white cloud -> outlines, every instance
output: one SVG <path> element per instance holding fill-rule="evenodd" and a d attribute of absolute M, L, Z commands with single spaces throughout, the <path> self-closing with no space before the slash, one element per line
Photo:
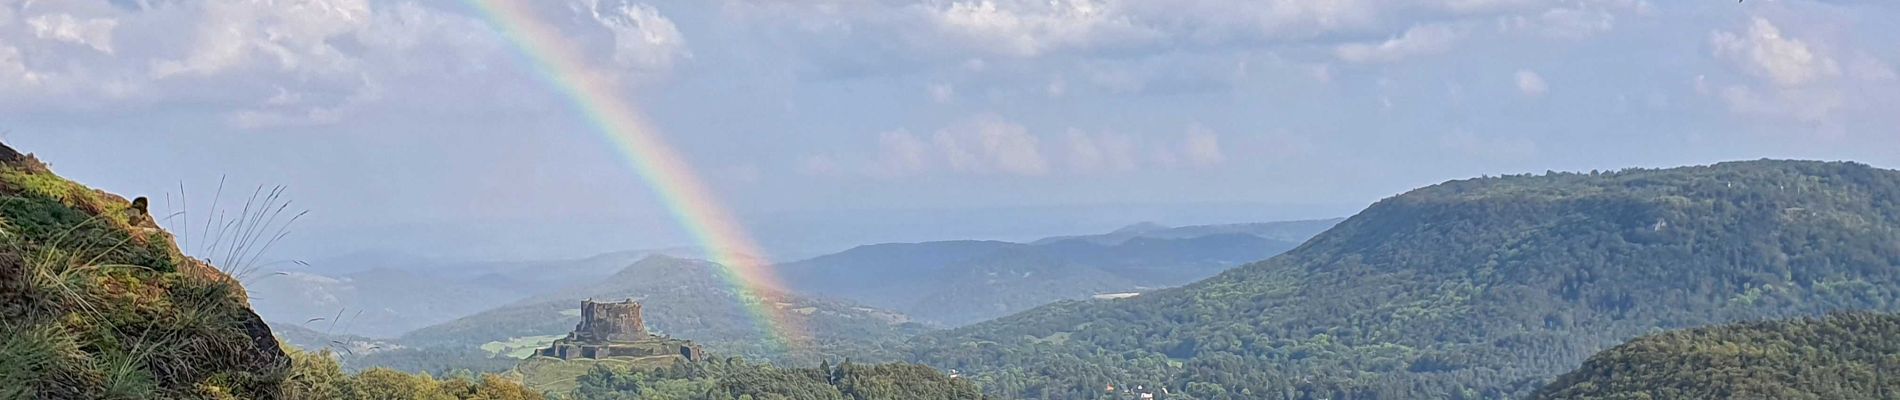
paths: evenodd
<path fill-rule="evenodd" d="M 1541 96 L 1548 92 L 1548 86 L 1540 74 L 1530 70 L 1518 70 L 1515 75 L 1515 83 L 1520 92 L 1527 96 L 1534 97 Z"/>
<path fill-rule="evenodd" d="M 1370 0 L 1192 0 L 1170 1 L 1132 0 L 985 0 L 873 1 L 838 0 L 784 1 L 727 0 L 721 10 L 734 22 L 808 57 L 812 67 L 849 74 L 896 73 L 970 59 L 987 59 L 992 62 L 1055 59 L 1127 59 L 1159 54 L 1180 55 L 1181 50 L 1218 50 L 1315 45 L 1329 46 L 1342 38 L 1391 35 L 1395 40 L 1383 48 L 1380 43 L 1342 46 L 1337 57 L 1365 62 L 1390 61 L 1405 55 L 1444 51 L 1456 35 L 1447 26 L 1484 19 L 1522 17 L 1525 25 L 1563 25 L 1555 29 L 1596 32 L 1611 29 L 1615 15 L 1648 9 L 1644 0 L 1584 0 L 1556 2 L 1521 0 L 1419 0 L 1394 2 Z"/>
<path fill-rule="evenodd" d="M 1031 134 L 1021 125 L 991 116 L 975 118 L 939 131 L 932 138 L 932 143 L 944 155 L 949 167 L 955 171 L 981 174 L 998 173 L 1017 175 L 1042 175 L 1048 172 L 1047 162 L 1042 153 L 1039 139 Z"/>
<path fill-rule="evenodd" d="M 35 36 L 40 38 L 60 41 L 85 46 L 106 54 L 112 54 L 112 34 L 118 23 L 115 19 L 97 18 L 81 19 L 69 14 L 49 14 L 36 16 L 27 20 L 27 25 L 33 29 Z"/>
<path fill-rule="evenodd" d="M 10 88 L 17 92 L 40 84 L 42 79 L 39 73 L 27 67 L 19 49 L 5 44 L 0 44 L 0 88 Z"/>
<path fill-rule="evenodd" d="M 1835 61 L 1826 55 L 1819 54 L 1804 41 L 1783 36 L 1781 29 L 1766 19 L 1758 17 L 1754 19 L 1747 32 L 1741 33 L 1717 31 L 1710 35 L 1717 56 L 1724 57 L 1739 64 L 1749 73 L 1769 79 L 1777 85 L 1785 87 L 1803 85 L 1822 78 L 1838 75 L 1839 69 Z"/>
<path fill-rule="evenodd" d="M 927 86 L 927 91 L 933 102 L 940 104 L 946 104 L 952 102 L 955 98 L 955 86 L 945 83 L 934 83 Z"/>
<path fill-rule="evenodd" d="M 1892 85 L 1894 74 L 1889 66 L 1880 59 L 1846 45 L 1853 41 L 1826 41 L 1838 30 L 1803 24 L 1781 25 L 1757 16 L 1750 20 L 1745 31 L 1713 31 L 1710 36 L 1713 55 L 1742 73 L 1741 78 L 1728 82 L 1699 79 L 1697 92 L 1716 97 L 1735 114 L 1773 121 L 1797 123 L 1783 128 L 1789 131 L 1830 134 L 1842 138 L 1857 121 L 1871 116 L 1875 120 L 1891 117 Z M 1800 32 L 1813 32 L 1816 36 L 1800 36 Z"/>
<path fill-rule="evenodd" d="M 1091 132 L 1073 128 L 1047 138 L 1032 132 L 1026 126 L 992 115 L 984 114 L 963 119 L 928 135 L 918 135 L 902 129 L 880 133 L 873 156 L 863 162 L 862 176 L 888 179 L 940 173 L 987 175 L 1040 176 L 1055 174 L 1085 175 L 1125 172 L 1151 168 L 1213 167 L 1228 162 L 1227 150 L 1219 133 L 1195 124 L 1182 133 L 1146 137 L 1112 132 Z M 806 157 L 804 169 L 808 174 L 821 175 L 818 171 L 831 171 L 838 163 L 830 157 Z"/>
<path fill-rule="evenodd" d="M 1186 132 L 1182 146 L 1182 156 L 1189 164 L 1202 167 L 1216 165 L 1226 160 L 1217 135 L 1203 127 L 1193 126 Z"/>
<path fill-rule="evenodd" d="M 294 73 L 339 73 L 354 69 L 354 59 L 335 46 L 331 39 L 360 30 L 370 22 L 370 8 L 367 0 L 298 0 L 280 3 L 253 1 L 208 2 L 199 6 L 200 16 L 194 22 L 195 31 L 188 35 L 193 38 L 187 54 L 175 59 L 161 59 L 151 66 L 151 76 L 159 79 L 179 75 L 207 76 L 253 65 Z"/>
<path fill-rule="evenodd" d="M 879 135 L 879 153 L 880 157 L 870 172 L 874 175 L 893 177 L 910 175 L 924 171 L 928 167 L 929 145 L 915 135 L 905 130 L 886 132 Z"/>
<path fill-rule="evenodd" d="M 1131 137 L 1112 133 L 1092 134 L 1076 129 L 1070 129 L 1067 133 L 1067 148 L 1069 169 L 1081 173 L 1124 171 L 1132 170 L 1138 167 L 1137 145 Z"/>
<path fill-rule="evenodd" d="M 490 96 L 473 104 L 497 104 L 520 97 L 516 88 L 540 84 L 505 67 L 518 61 L 512 50 L 487 23 L 466 12 L 436 8 L 411 0 L 232 0 L 197 2 L 140 2 L 136 7 L 115 5 L 109 0 L 75 0 L 0 7 L 0 22 L 0 88 L 0 103 L 34 109 L 87 109 L 122 104 L 162 107 L 168 104 L 190 104 L 195 110 L 219 110 L 220 117 L 239 128 L 320 125 L 345 121 L 356 114 L 451 100 L 463 101 Z M 547 21 L 582 45 L 586 54 L 600 54 L 602 68 L 638 77 L 663 76 L 680 58 L 690 56 L 675 25 L 650 6 L 614 0 L 568 0 L 561 2 L 536 2 Z M 560 12 L 575 13 L 573 18 L 562 18 Z"/>
<path fill-rule="evenodd" d="M 586 0 L 591 19 L 612 34 L 613 60 L 619 67 L 646 70 L 669 70 L 678 58 L 689 56 L 684 38 L 671 20 L 659 14 L 658 10 L 649 5 L 624 2 L 606 5 L 600 4 L 601 0 Z"/>
<path fill-rule="evenodd" d="M 1116 13 L 1107 2 L 1091 0 L 1016 1 L 1008 0 L 953 1 L 928 13 L 929 19 L 949 37 L 956 38 L 975 49 L 993 54 L 1026 57 L 1068 48 L 1088 48 L 1156 40 L 1161 34 L 1145 27 L 1139 26 L 1132 20 Z"/>
<path fill-rule="evenodd" d="M 1439 53 L 1449 50 L 1460 35 L 1449 26 L 1439 25 L 1420 25 L 1410 28 L 1401 35 L 1376 43 L 1353 43 L 1340 45 L 1335 48 L 1334 55 L 1344 61 L 1356 63 L 1386 63 L 1398 61 L 1412 57 Z"/>

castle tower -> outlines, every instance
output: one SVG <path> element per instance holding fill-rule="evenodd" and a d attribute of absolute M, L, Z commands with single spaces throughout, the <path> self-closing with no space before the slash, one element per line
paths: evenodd
<path fill-rule="evenodd" d="M 629 299 L 618 303 L 599 303 L 591 301 L 584 301 L 581 307 L 581 320 L 572 337 L 583 343 L 637 342 L 648 338 L 641 311 L 641 305 Z"/>

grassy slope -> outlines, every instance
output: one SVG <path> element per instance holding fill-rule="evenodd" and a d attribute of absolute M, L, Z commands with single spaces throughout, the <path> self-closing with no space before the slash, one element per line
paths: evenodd
<path fill-rule="evenodd" d="M 0 145 L 0 398 L 192 398 L 234 395 L 245 397 L 269 397 L 288 371 L 289 362 L 262 321 L 248 307 L 242 287 L 216 269 L 182 255 L 169 236 L 123 198 L 84 187 L 54 175 L 37 160 Z"/>

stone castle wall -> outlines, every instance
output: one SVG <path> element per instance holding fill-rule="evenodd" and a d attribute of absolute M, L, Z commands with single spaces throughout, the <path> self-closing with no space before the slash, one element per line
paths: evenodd
<path fill-rule="evenodd" d="M 643 320 L 641 305 L 630 300 L 613 303 L 598 303 L 590 300 L 582 302 L 581 311 L 582 320 L 568 336 L 537 352 L 539 356 L 558 358 L 564 360 L 624 357 L 678 356 L 688 361 L 702 361 L 705 356 L 701 347 L 689 341 L 653 336 L 647 333 Z"/>
<path fill-rule="evenodd" d="M 590 343 L 607 342 L 634 342 L 648 338 L 642 315 L 641 305 L 630 300 L 617 303 L 598 303 L 591 301 L 584 301 L 581 308 L 582 320 L 574 333 L 577 340 Z"/>

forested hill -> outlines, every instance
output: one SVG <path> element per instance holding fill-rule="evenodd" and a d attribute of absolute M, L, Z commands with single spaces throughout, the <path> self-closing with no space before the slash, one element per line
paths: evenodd
<path fill-rule="evenodd" d="M 913 339 L 915 360 L 975 374 L 988 390 L 1013 396 L 1087 398 L 1111 384 L 1171 388 L 1172 398 L 1521 398 L 1597 351 L 1651 331 L 1747 319 L 1814 314 L 1843 309 L 1900 310 L 1900 173 L 1852 163 L 1753 161 L 1673 169 L 1513 176 L 1452 181 L 1385 199 L 1290 252 L 1188 286 L 1124 300 L 1061 303 L 977 325 Z"/>
<path fill-rule="evenodd" d="M 1595 355 L 1581 368 L 1562 377 L 1539 392 L 1534 399 L 1567 400 L 1615 399 L 1890 399 L 1900 397 L 1900 316 L 1847 312 L 1822 318 L 1750 323 L 1665 333 L 1640 338 Z"/>

